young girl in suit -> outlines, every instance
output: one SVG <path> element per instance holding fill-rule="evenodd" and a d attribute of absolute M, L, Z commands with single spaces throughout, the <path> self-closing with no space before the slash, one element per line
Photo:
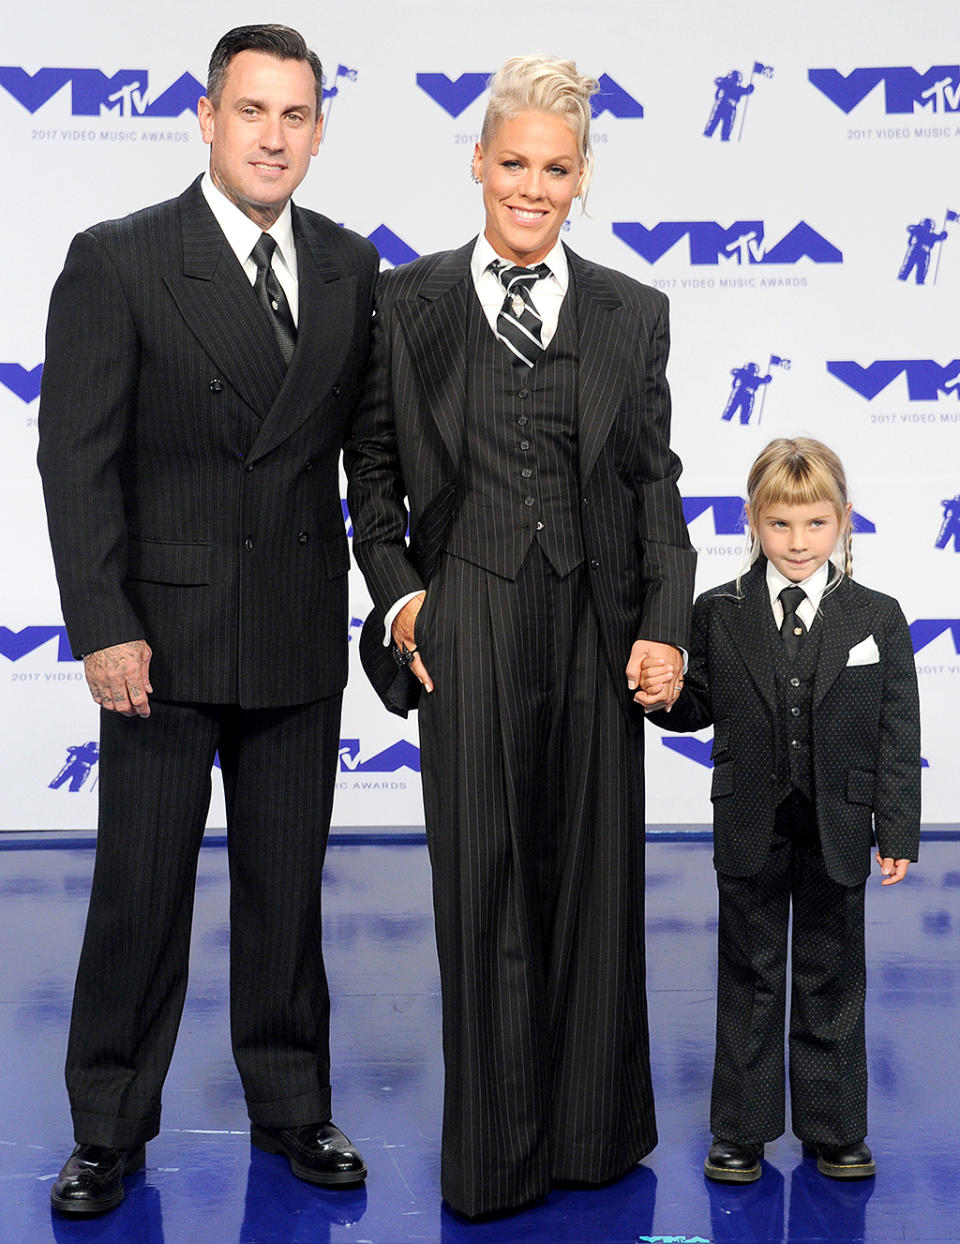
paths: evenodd
<path fill-rule="evenodd" d="M 650 714 L 658 726 L 688 732 L 713 724 L 714 859 L 719 893 L 717 1043 L 711 1107 L 713 1141 L 703 1169 L 712 1180 L 744 1184 L 760 1178 L 763 1146 L 784 1132 L 783 1043 L 789 910 L 793 906 L 791 1011 L 789 1037 L 792 1122 L 795 1134 L 817 1157 L 818 1170 L 831 1178 L 868 1178 L 876 1169 L 867 1143 L 867 1080 L 864 1032 L 864 894 L 872 840 L 885 887 L 901 881 L 918 851 L 920 788 L 919 713 L 916 673 L 908 628 L 897 601 L 852 581 L 850 510 L 843 468 L 835 453 L 818 441 L 800 437 L 771 441 L 754 463 L 748 476 L 749 572 L 696 600 L 686 683 L 673 709 Z M 670 666 L 650 658 L 642 667 L 641 688 L 654 693 L 674 675 Z"/>

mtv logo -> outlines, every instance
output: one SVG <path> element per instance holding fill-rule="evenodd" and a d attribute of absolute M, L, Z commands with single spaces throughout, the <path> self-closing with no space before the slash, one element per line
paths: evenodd
<path fill-rule="evenodd" d="M 704 767 L 712 770 L 713 764 L 711 754 L 713 743 L 713 737 L 706 740 L 701 740 L 691 737 L 666 737 L 661 740 L 664 747 L 670 749 Z"/>
<path fill-rule="evenodd" d="M 392 266 L 397 266 L 410 262 L 418 257 L 418 253 L 389 228 L 385 224 L 381 224 L 367 237 L 376 247 L 382 259 Z"/>
<path fill-rule="evenodd" d="M 842 252 L 804 221 L 800 221 L 778 242 L 768 248 L 763 220 L 740 220 L 727 227 L 713 221 L 674 221 L 660 222 L 649 228 L 639 222 L 612 222 L 612 232 L 651 264 L 655 264 L 684 237 L 688 238 L 689 260 L 692 265 L 716 265 L 722 260 L 740 265 L 773 264 L 793 264 L 806 257 L 816 263 L 842 263 Z"/>
<path fill-rule="evenodd" d="M 0 626 L 0 654 L 12 662 L 18 661 L 54 639 L 57 639 L 57 662 L 73 662 L 74 658 L 65 626 L 50 626 L 32 625 L 15 631 L 5 626 Z"/>
<path fill-rule="evenodd" d="M 929 359 L 898 359 L 894 360 L 878 360 L 865 366 L 851 360 L 826 361 L 827 371 L 867 400 L 871 401 L 902 374 L 906 374 L 908 397 L 912 401 L 937 401 L 943 395 L 957 394 L 960 384 L 960 359 L 955 359 L 943 366 Z"/>
<path fill-rule="evenodd" d="M 366 760 L 360 760 L 360 739 L 341 739 L 339 749 L 340 771 L 348 773 L 379 772 L 395 772 L 405 767 L 414 772 L 420 773 L 420 749 L 406 740 L 401 740 Z"/>
<path fill-rule="evenodd" d="M 0 383 L 10 390 L 23 401 L 28 404 L 35 400 L 39 396 L 42 370 L 42 364 L 36 365 L 32 370 L 28 370 L 18 363 L 1 363 L 0 368 Z"/>
<path fill-rule="evenodd" d="M 69 83 L 71 87 L 71 115 L 100 117 L 104 111 L 124 116 L 177 117 L 186 112 L 195 113 L 198 98 L 205 92 L 204 86 L 189 73 L 184 73 L 170 86 L 154 99 L 150 90 L 148 70 L 123 69 L 109 76 L 97 69 L 83 68 L 42 68 L 32 75 L 20 67 L 0 67 L 0 83 L 30 114 L 35 113 Z"/>
<path fill-rule="evenodd" d="M 955 112 L 960 108 L 960 68 L 956 65 L 931 66 L 924 74 L 911 67 L 858 68 L 845 75 L 833 68 L 808 69 L 808 80 L 847 115 L 880 84 L 884 84 L 884 110 L 887 115 L 912 114 L 918 106 L 936 113 Z"/>
<path fill-rule="evenodd" d="M 917 619 L 909 625 L 913 650 L 915 654 L 935 641 L 942 635 L 946 633 L 950 634 L 955 652 L 960 655 L 960 619 Z"/>

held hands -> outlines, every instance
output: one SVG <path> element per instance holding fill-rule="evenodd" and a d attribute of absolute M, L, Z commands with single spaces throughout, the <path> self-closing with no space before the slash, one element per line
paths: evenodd
<path fill-rule="evenodd" d="M 683 659 L 678 649 L 668 644 L 646 640 L 638 640 L 632 646 L 630 658 L 626 667 L 627 688 L 635 692 L 633 699 L 647 711 L 665 708 L 668 713 L 683 687 Z"/>
<path fill-rule="evenodd" d="M 876 854 L 876 858 L 881 870 L 884 879 L 881 883 L 882 887 L 895 884 L 904 879 L 907 873 L 910 861 L 905 859 L 884 858 L 878 850 Z"/>
<path fill-rule="evenodd" d="M 416 653 L 415 626 L 416 620 L 425 599 L 425 591 L 407 601 L 392 623 L 391 632 L 394 643 L 401 651 L 405 649 L 409 653 Z M 418 653 L 409 664 L 409 669 L 428 693 L 433 691 L 434 685 Z"/>
<path fill-rule="evenodd" d="M 150 715 L 148 696 L 153 690 L 149 677 L 149 666 L 153 651 L 143 639 L 111 646 L 86 655 L 83 659 L 86 680 L 94 701 L 107 711 L 115 711 L 127 717 L 138 716 L 145 718 Z"/>

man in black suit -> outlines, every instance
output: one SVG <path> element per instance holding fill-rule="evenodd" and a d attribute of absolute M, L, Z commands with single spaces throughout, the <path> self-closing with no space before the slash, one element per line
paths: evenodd
<path fill-rule="evenodd" d="M 282 26 L 247 26 L 225 34 L 212 55 L 207 93 L 198 106 L 202 138 L 211 147 L 209 171 L 180 197 L 78 234 L 52 296 L 41 404 L 39 458 L 64 617 L 101 718 L 99 846 L 70 1032 L 66 1071 L 77 1146 L 52 1190 L 53 1205 L 67 1214 L 102 1213 L 123 1199 L 122 1175 L 144 1164 L 144 1144 L 159 1131 L 160 1099 L 184 1000 L 196 862 L 209 802 L 211 767 L 218 752 L 226 796 L 231 876 L 231 1016 L 233 1045 L 257 1147 L 287 1156 L 295 1174 L 314 1183 L 349 1186 L 366 1176 L 362 1158 L 330 1120 L 329 1001 L 322 958 L 320 884 L 337 764 L 341 698 L 347 671 L 347 550 L 338 485 L 339 454 L 365 360 L 377 257 L 371 244 L 290 201 L 321 141 L 321 66 L 298 33 Z"/>
<path fill-rule="evenodd" d="M 484 189 L 484 235 L 457 250 L 426 257 L 383 276 L 369 382 L 346 454 L 355 553 L 375 603 L 360 650 L 388 706 L 405 711 L 419 694 L 425 816 L 432 867 L 443 1004 L 445 1092 L 441 1185 L 448 1204 L 470 1217 L 513 1209 L 548 1192 L 552 1181 L 602 1182 L 627 1170 L 656 1144 L 644 990 L 642 713 L 631 688 L 645 653 L 673 654 L 686 640 L 694 566 L 676 483 L 681 464 L 669 447 L 667 299 L 655 291 L 579 257 L 559 243 L 559 233 L 587 173 L 591 81 L 564 60 L 518 56 L 496 74 L 473 173 Z M 398 673 L 385 642 L 392 632 L 397 658 L 411 665 Z"/>

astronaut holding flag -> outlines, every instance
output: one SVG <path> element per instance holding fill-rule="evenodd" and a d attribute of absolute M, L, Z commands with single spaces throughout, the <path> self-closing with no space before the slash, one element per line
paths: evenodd
<path fill-rule="evenodd" d="M 719 125 L 721 129 L 721 141 L 726 142 L 730 140 L 739 102 L 753 93 L 755 88 L 753 81 L 755 76 L 773 77 L 773 68 L 754 60 L 749 82 L 745 87 L 742 83 L 742 74 L 737 70 L 731 70 L 729 74 L 714 79 L 715 88 L 714 103 L 703 134 L 707 137 L 711 137 Z M 747 104 L 745 101 L 738 133 L 738 142 L 742 136 Z"/>

